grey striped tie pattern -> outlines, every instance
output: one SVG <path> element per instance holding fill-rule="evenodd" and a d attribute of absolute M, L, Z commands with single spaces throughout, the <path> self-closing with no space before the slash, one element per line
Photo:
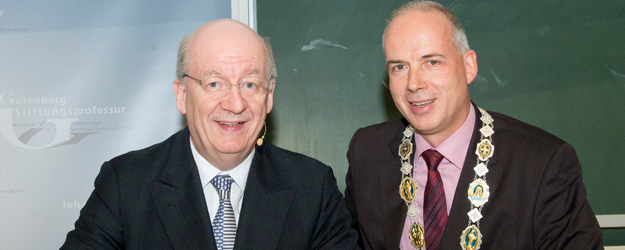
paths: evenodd
<path fill-rule="evenodd" d="M 220 250 L 229 250 L 233 249 L 236 235 L 236 223 L 233 209 L 230 198 L 231 192 L 231 186 L 234 181 L 229 175 L 218 175 L 211 180 L 210 182 L 216 189 L 219 195 L 219 207 L 212 224 L 213 231 L 217 247 Z"/>

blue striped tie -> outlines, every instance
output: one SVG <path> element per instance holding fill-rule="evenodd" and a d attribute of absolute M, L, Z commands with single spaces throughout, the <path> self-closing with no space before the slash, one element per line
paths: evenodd
<path fill-rule="evenodd" d="M 228 175 L 218 175 L 210 181 L 217 191 L 219 195 L 219 207 L 212 225 L 217 247 L 220 250 L 229 250 L 233 249 L 236 235 L 236 223 L 233 209 L 230 198 L 230 192 L 231 184 L 235 181 Z"/>

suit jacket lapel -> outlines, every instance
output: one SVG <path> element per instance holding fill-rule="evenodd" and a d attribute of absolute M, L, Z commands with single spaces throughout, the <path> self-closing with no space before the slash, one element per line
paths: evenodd
<path fill-rule="evenodd" d="M 462 232 L 468 225 L 468 221 L 469 219 L 467 214 L 471 208 L 467 192 L 470 184 L 474 179 L 475 175 L 474 168 L 477 163 L 476 151 L 478 142 L 481 140 L 481 134 L 479 130 L 482 126 L 481 115 L 476 105 L 472 103 L 472 104 L 475 109 L 476 119 L 472 136 L 455 193 L 451 209 L 439 247 L 439 249 L 461 249 L 460 243 L 460 239 Z M 495 149 L 493 157 L 489 161 L 488 167 L 490 168 L 497 160 L 497 152 Z M 489 181 L 487 178 L 487 184 Z M 494 123 L 496 126 L 496 121 Z"/>
<path fill-rule="evenodd" d="M 151 194 L 164 227 L 169 237 L 172 244 L 175 249 L 216 249 L 215 242 L 198 170 L 192 155 L 189 140 L 189 133 L 187 128 L 179 133 L 172 145 L 169 158 L 164 167 L 160 180 L 153 183 L 151 187 Z"/>
<path fill-rule="evenodd" d="M 270 147 L 265 145 L 260 147 L 256 147 L 256 153 L 252 162 L 244 194 L 242 207 L 238 225 L 245 225 L 237 227 L 237 233 L 235 241 L 235 249 L 242 249 L 254 246 L 264 249 L 277 249 L 281 233 L 283 229 L 285 218 L 294 198 L 295 190 L 287 190 L 281 189 L 279 180 L 271 163 L 267 158 L 264 152 L 265 147 Z M 257 246 L 257 242 L 263 242 L 263 246 Z"/>
<path fill-rule="evenodd" d="M 384 236 L 386 249 L 398 249 L 401 238 L 402 231 L 405 221 L 405 216 L 407 212 L 407 207 L 404 201 L 400 198 L 399 189 L 399 185 L 401 181 L 402 175 L 400 170 L 401 164 L 399 153 L 399 146 L 403 137 L 403 132 L 408 122 L 402 119 L 403 124 L 389 143 L 387 148 L 389 151 L 388 158 L 381 160 L 381 164 L 378 167 L 378 171 L 380 191 L 379 207 L 382 208 L 381 215 L 383 219 Z M 413 153 L 410 161 L 414 161 L 414 137 L 413 138 Z"/>

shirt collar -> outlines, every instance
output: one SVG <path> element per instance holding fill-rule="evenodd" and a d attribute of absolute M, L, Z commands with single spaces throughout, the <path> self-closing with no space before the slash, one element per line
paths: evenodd
<path fill-rule="evenodd" d="M 417 157 L 418 157 L 425 151 L 429 149 L 434 149 L 441 153 L 445 158 L 455 166 L 461 170 L 467 153 L 474 128 L 476 119 L 474 106 L 470 104 L 470 113 L 461 127 L 449 137 L 442 142 L 439 146 L 435 148 L 430 145 L 422 136 L 415 132 L 416 149 Z"/>
<path fill-rule="evenodd" d="M 243 192 L 245 189 L 247 179 L 251 165 L 253 159 L 255 154 L 255 150 L 253 150 L 247 158 L 243 162 L 233 169 L 228 171 L 222 171 L 217 168 L 211 164 L 204 158 L 201 156 L 194 146 L 190 138 L 190 143 L 193 157 L 198 168 L 199 174 L 203 189 L 204 188 L 211 183 L 210 182 L 215 176 L 220 175 L 228 174 L 232 177 L 235 183 L 240 189 Z"/>

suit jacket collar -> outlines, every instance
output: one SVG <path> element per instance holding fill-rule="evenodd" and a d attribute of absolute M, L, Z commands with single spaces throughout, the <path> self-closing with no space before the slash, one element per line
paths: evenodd
<path fill-rule="evenodd" d="M 169 156 L 162 168 L 162 173 L 159 179 L 151 184 L 151 195 L 161 220 L 174 249 L 216 249 L 212 228 L 198 171 L 190 149 L 188 127 L 173 136 L 169 146 Z M 158 165 L 153 167 L 158 170 Z"/>
<path fill-rule="evenodd" d="M 402 124 L 399 127 L 402 129 L 397 130 L 388 144 L 388 149 L 393 157 L 394 158 L 398 158 L 399 160 L 399 155 L 398 150 L 400 145 L 403 138 L 403 133 L 405 129 L 409 124 L 409 122 L 404 118 L 403 118 L 398 121 Z"/>
<path fill-rule="evenodd" d="M 473 168 L 476 166 L 477 162 L 476 152 L 477 146 L 481 139 L 481 134 L 479 130 L 482 128 L 481 113 L 476 105 L 472 103 L 476 111 L 475 113 L 476 117 L 474 129 L 468 151 L 464 162 L 463 167 L 455 193 L 452 206 L 444 232 L 440 242 L 439 249 L 461 249 L 460 243 L 460 239 L 462 232 L 468 225 L 468 221 L 469 219 L 467 214 L 471 208 L 470 203 L 467 197 L 467 191 L 470 184 L 474 179 L 475 173 Z M 498 160 L 497 156 L 497 152 L 495 149 L 493 156 L 490 158 L 488 166 L 490 168 Z M 495 144 L 494 139 L 492 144 Z M 494 123 L 496 127 L 496 120 Z"/>
<path fill-rule="evenodd" d="M 189 141 L 189 132 L 187 128 L 174 135 L 168 159 L 164 165 L 160 179 L 154 182 L 151 187 L 151 194 L 166 231 L 175 249 L 216 249 L 216 245 L 200 179 L 198 170 L 192 155 Z M 257 242 L 263 242 L 267 248 L 276 248 L 278 244 L 285 219 L 289 208 L 293 200 L 295 191 L 281 188 L 279 179 L 271 160 L 267 156 L 267 152 L 272 146 L 268 142 L 256 148 L 256 153 L 253 160 L 244 193 L 244 197 L 235 240 L 235 249 L 242 249 L 246 246 L 253 246 Z"/>
<path fill-rule="evenodd" d="M 403 132 L 410 122 L 401 118 L 395 134 L 388 144 L 388 153 L 384 163 L 378 166 L 378 172 L 380 191 L 380 199 L 381 215 L 384 219 L 383 228 L 386 249 L 396 249 L 399 245 L 401 238 L 403 226 L 405 222 L 405 216 L 407 212 L 407 207 L 404 201 L 400 198 L 398 189 L 402 176 L 401 171 L 399 171 L 401 164 L 399 153 L 399 146 L 403 138 Z M 411 156 L 411 162 L 414 162 L 414 153 Z M 414 146 L 414 136 L 413 141 Z"/>
<path fill-rule="evenodd" d="M 270 159 L 269 152 L 274 146 L 266 142 L 261 146 L 257 146 L 255 155 L 249 173 L 244 196 L 237 232 L 234 249 L 243 249 L 247 247 L 253 246 L 259 242 L 263 242 L 262 248 L 271 249 L 277 248 L 286 217 L 295 195 L 295 191 L 290 189 L 284 189 L 280 184 L 280 180 L 278 177 L 275 162 Z"/>

